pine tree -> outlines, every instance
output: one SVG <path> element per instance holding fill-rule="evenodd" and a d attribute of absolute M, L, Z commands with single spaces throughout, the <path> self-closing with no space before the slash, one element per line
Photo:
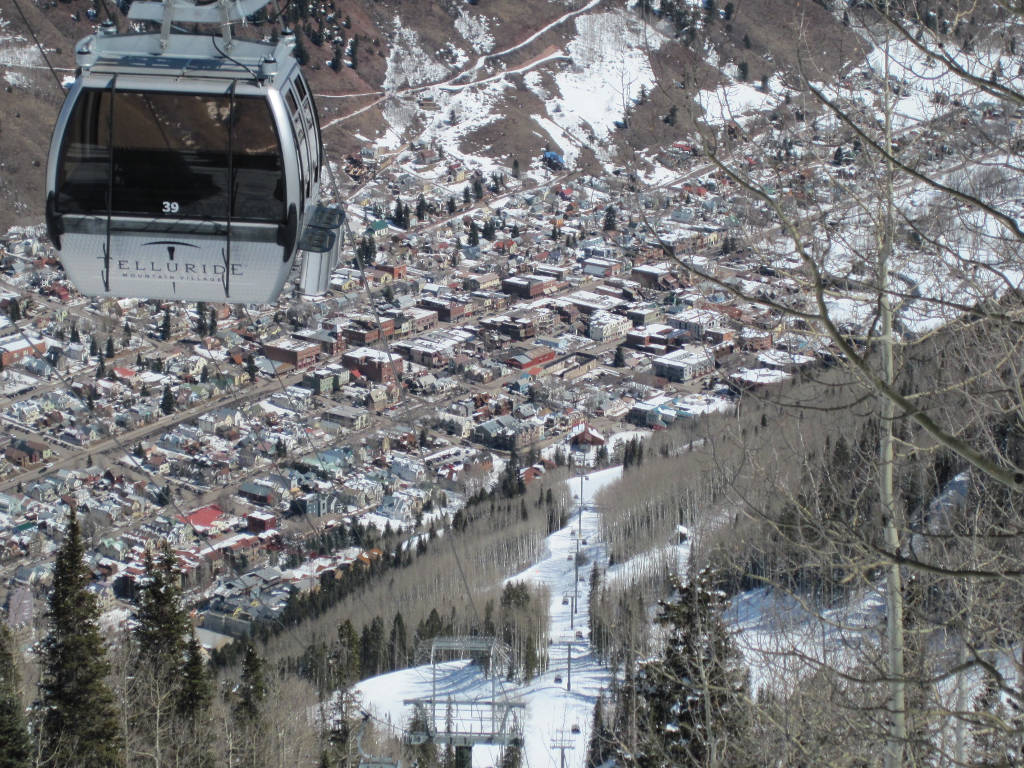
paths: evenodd
<path fill-rule="evenodd" d="M 616 216 L 616 212 L 614 206 L 609 205 L 606 209 L 603 225 L 603 231 L 615 231 L 617 227 Z"/>
<path fill-rule="evenodd" d="M 599 696 L 595 704 L 588 748 L 586 758 L 586 768 L 596 768 L 602 764 L 611 757 L 612 734 L 608 730 L 604 720 L 604 696 Z"/>
<path fill-rule="evenodd" d="M 163 413 L 169 415 L 175 410 L 174 397 L 169 384 L 165 384 L 161 400 L 160 407 Z"/>
<path fill-rule="evenodd" d="M 520 176 L 520 166 L 519 162 L 517 158 L 513 159 L 513 160 L 511 173 L 513 177 L 518 179 Z"/>
<path fill-rule="evenodd" d="M 201 337 L 206 337 L 208 330 L 207 311 L 205 302 L 198 302 L 196 307 L 197 319 L 197 327 L 196 325 L 197 334 Z"/>
<path fill-rule="evenodd" d="M 28 768 L 31 764 L 32 749 L 21 699 L 17 669 L 15 664 L 13 639 L 4 623 L 0 622 L 0 768 Z"/>
<path fill-rule="evenodd" d="M 247 359 L 246 364 L 247 372 L 251 381 L 255 381 L 257 373 L 257 367 L 255 361 L 255 356 L 251 354 Z"/>
<path fill-rule="evenodd" d="M 420 194 L 416 204 L 415 215 L 420 222 L 424 221 L 426 217 L 427 207 L 423 194 Z"/>
<path fill-rule="evenodd" d="M 106 652 L 98 627 L 99 612 L 95 596 L 88 589 L 90 574 L 84 562 L 84 553 L 76 513 L 71 510 L 64 541 L 57 553 L 48 613 L 50 628 L 41 645 L 40 707 L 41 711 L 40 737 L 43 756 L 52 764 L 68 768 L 109 768 L 122 765 L 121 739 L 113 696 L 105 681 L 109 670 Z"/>
<path fill-rule="evenodd" d="M 624 349 L 623 344 L 616 347 L 614 355 L 613 366 L 619 368 L 624 367 L 626 364 Z"/>
<path fill-rule="evenodd" d="M 216 309 L 211 308 L 210 310 L 208 328 L 208 332 L 210 336 L 216 335 L 217 331 L 217 313 Z"/>
<path fill-rule="evenodd" d="M 390 662 L 390 668 L 394 670 L 402 669 L 408 664 L 408 644 L 406 628 L 401 612 L 396 612 L 394 618 L 389 640 Z"/>
<path fill-rule="evenodd" d="M 8 307 L 8 316 L 12 323 L 20 320 L 22 316 L 19 302 L 16 298 L 9 300 Z"/>
<path fill-rule="evenodd" d="M 747 673 L 739 653 L 722 619 L 725 597 L 714 588 L 711 569 L 704 568 L 685 585 L 673 584 L 679 595 L 676 601 L 661 603 L 658 623 L 667 628 L 663 657 L 639 667 L 635 681 L 637 700 L 641 703 L 638 717 L 639 752 L 660 762 L 676 765 L 729 765 L 739 757 L 731 754 L 746 726 Z"/>
<path fill-rule="evenodd" d="M 171 336 L 171 329 L 170 312 L 169 307 L 165 307 L 162 323 L 161 334 L 163 340 L 168 341 Z"/>
<path fill-rule="evenodd" d="M 522 751 L 518 742 L 513 742 L 504 748 L 501 758 L 500 768 L 519 768 L 522 764 Z"/>
<path fill-rule="evenodd" d="M 137 656 L 133 677 L 135 684 L 130 709 L 130 754 L 151 754 L 155 763 L 169 763 L 182 739 L 185 725 L 176 716 L 180 708 L 186 641 L 191 629 L 182 604 L 175 558 L 166 545 L 155 560 L 148 550 L 144 557 L 145 576 L 140 592 L 135 626 L 132 635 Z"/>
<path fill-rule="evenodd" d="M 263 702 L 267 694 L 267 686 L 265 674 L 265 663 L 251 644 L 246 646 L 245 655 L 243 659 L 240 683 L 237 690 L 238 699 L 235 704 L 234 713 L 237 719 L 251 724 L 257 722 L 261 718 L 263 707 Z"/>
<path fill-rule="evenodd" d="M 138 645 L 142 663 L 152 667 L 157 673 L 177 676 L 182 667 L 187 637 L 189 633 L 189 622 L 183 607 L 176 562 L 173 553 L 165 546 L 156 561 L 148 550 L 144 558 L 146 581 L 141 591 L 134 637 Z"/>
<path fill-rule="evenodd" d="M 463 203 L 468 205 L 471 200 L 471 189 L 468 184 L 463 191 Z"/>
<path fill-rule="evenodd" d="M 477 226 L 475 221 L 471 221 L 469 234 L 467 241 L 469 246 L 476 246 L 479 244 L 480 234 L 479 228 Z"/>
<path fill-rule="evenodd" d="M 350 620 L 346 619 L 338 628 L 337 661 L 337 672 L 340 684 L 346 687 L 360 680 L 360 639 Z"/>
<path fill-rule="evenodd" d="M 98 356 L 99 352 L 97 343 L 95 337 L 91 337 L 90 341 L 90 345 L 89 352 L 90 357 L 94 357 Z"/>
<path fill-rule="evenodd" d="M 75 344 L 80 343 L 80 335 L 77 326 L 73 325 L 70 332 L 70 342 Z"/>
<path fill-rule="evenodd" d="M 108 336 L 106 342 L 105 358 L 109 359 L 114 357 L 114 345 L 112 337 Z"/>

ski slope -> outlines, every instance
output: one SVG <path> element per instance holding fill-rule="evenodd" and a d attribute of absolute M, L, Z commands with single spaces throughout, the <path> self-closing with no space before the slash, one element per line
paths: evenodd
<path fill-rule="evenodd" d="M 429 664 L 367 679 L 355 687 L 364 707 L 373 714 L 378 723 L 390 724 L 399 735 L 410 724 L 411 708 L 402 704 L 404 700 L 429 697 L 436 684 L 437 698 L 483 701 L 491 699 L 494 685 L 498 701 L 507 698 L 525 703 L 524 731 L 524 767 L 529 768 L 559 768 L 561 755 L 551 747 L 552 739 L 562 734 L 573 741 L 575 749 L 566 752 L 566 768 L 584 767 L 594 704 L 601 693 L 606 692 L 611 681 L 611 671 L 594 659 L 589 642 L 589 619 L 587 611 L 591 562 L 607 563 L 604 545 L 598 542 L 599 516 L 592 502 L 598 491 L 621 476 L 620 466 L 567 480 L 577 506 L 582 484 L 582 509 L 578 506 L 565 527 L 546 538 L 546 557 L 508 580 L 541 583 L 551 590 L 548 660 L 548 669 L 524 686 L 484 677 L 480 668 L 467 661 L 446 662 L 437 666 L 436 683 Z M 486 730 L 489 726 L 489 711 L 484 705 L 459 707 L 453 715 L 455 730 Z M 477 746 L 473 753 L 473 765 L 484 768 L 498 764 L 498 748 Z M 587 558 L 587 564 L 579 568 L 579 583 L 573 561 L 578 545 Z M 446 706 L 438 706 L 435 717 L 438 730 L 445 730 Z M 572 600 L 563 606 L 563 596 L 573 595 L 577 586 L 579 599 L 576 614 L 572 614 Z M 572 659 L 571 682 L 568 668 L 570 651 Z M 579 733 L 571 732 L 578 725 Z"/>

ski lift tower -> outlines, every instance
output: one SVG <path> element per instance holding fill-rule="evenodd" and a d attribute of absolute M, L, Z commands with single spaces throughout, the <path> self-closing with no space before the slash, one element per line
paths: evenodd
<path fill-rule="evenodd" d="M 455 747 L 455 768 L 470 768 L 472 747 L 479 744 L 506 746 L 522 744 L 522 718 L 526 704 L 512 699 L 498 690 L 500 670 L 508 657 L 508 649 L 495 638 L 474 636 L 440 636 L 432 639 L 430 658 L 432 671 L 431 696 L 404 700 L 405 705 L 419 707 L 426 716 L 425 728 L 409 731 L 407 742 L 414 745 L 431 742 Z M 491 680 L 491 695 L 489 699 L 456 698 L 437 694 L 439 654 L 443 652 L 464 655 L 488 655 L 488 670 Z"/>

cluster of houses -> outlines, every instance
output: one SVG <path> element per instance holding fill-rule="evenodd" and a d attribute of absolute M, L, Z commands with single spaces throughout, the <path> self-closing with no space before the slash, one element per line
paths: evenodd
<path fill-rule="evenodd" d="M 584 178 L 529 187 L 506 177 L 486 186 L 459 164 L 445 169 L 443 186 L 409 170 L 454 164 L 416 148 L 360 187 L 348 219 L 375 247 L 375 262 L 362 270 L 341 266 L 324 297 L 283 296 L 277 307 L 190 306 L 78 298 L 64 279 L 53 250 L 36 230 L 13 230 L 1 242 L 0 313 L 17 301 L 21 322 L 0 324 L 0 420 L 20 427 L 0 444 L 0 566 L 19 595 L 45 586 L 47 557 L 59 541 L 68 510 L 76 509 L 96 536 L 90 555 L 98 589 L 111 601 L 130 599 L 146 547 L 166 541 L 177 555 L 184 585 L 202 598 L 209 632 L 237 636 L 265 617 L 278 615 L 292 593 L 374 556 L 350 547 L 297 563 L 290 517 L 314 516 L 336 526 L 362 519 L 377 525 L 413 526 L 434 509 L 449 508 L 493 470 L 492 453 L 525 452 L 561 443 L 592 451 L 624 422 L 655 429 L 728 407 L 743 388 L 772 385 L 817 360 L 818 349 L 779 315 L 737 300 L 718 283 L 796 301 L 794 283 L 758 263 L 732 234 L 748 207 L 724 177 L 626 196 L 615 179 Z M 21 483 L 20 474 L 64 457 L 82 455 L 113 436 L 119 447 L 100 471 L 91 456 Z M 397 197 L 424 214 L 403 227 L 386 216 Z M 719 282 L 704 281 L 682 265 L 695 257 Z M 187 514 L 175 510 L 182 493 L 205 502 Z M 522 469 L 529 478 L 543 471 L 541 465 Z M 416 404 L 415 424 L 402 421 Z"/>

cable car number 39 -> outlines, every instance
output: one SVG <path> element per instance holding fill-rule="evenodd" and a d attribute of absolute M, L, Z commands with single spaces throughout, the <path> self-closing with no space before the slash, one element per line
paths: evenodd
<path fill-rule="evenodd" d="M 168 213 L 175 214 L 179 212 L 180 208 L 179 203 L 175 201 L 162 201 L 162 212 L 166 214 Z"/>

